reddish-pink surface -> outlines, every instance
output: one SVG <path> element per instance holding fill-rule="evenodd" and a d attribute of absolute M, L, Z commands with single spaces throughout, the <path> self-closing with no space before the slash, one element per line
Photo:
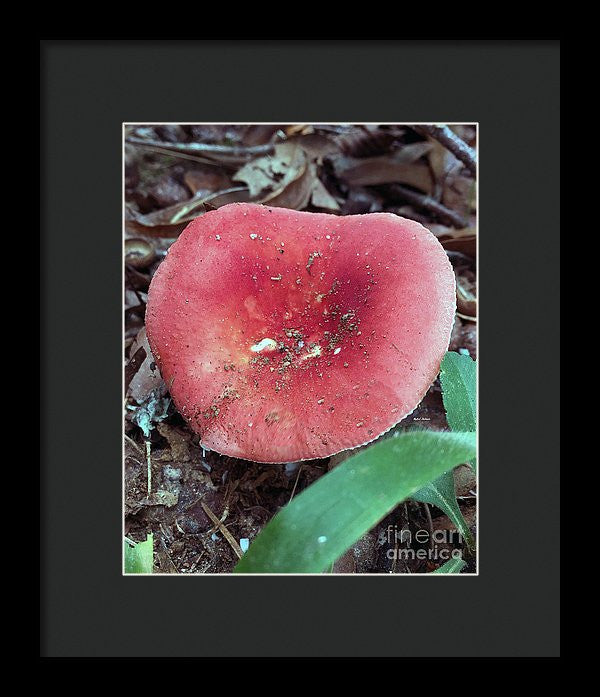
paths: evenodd
<path fill-rule="evenodd" d="M 343 217 L 239 203 L 225 206 L 194 219 L 172 246 L 149 286 L 146 326 L 150 345 L 175 404 L 207 448 L 230 456 L 264 462 L 285 462 L 326 456 L 371 441 L 397 423 L 417 406 L 437 374 L 449 341 L 455 310 L 455 283 L 453 271 L 444 250 L 432 234 L 416 222 L 385 213 Z"/>

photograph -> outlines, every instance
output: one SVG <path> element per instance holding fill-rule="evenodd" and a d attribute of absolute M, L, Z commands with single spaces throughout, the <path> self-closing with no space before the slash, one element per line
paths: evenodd
<path fill-rule="evenodd" d="M 280 39 L 43 39 L 40 45 L 41 352 L 40 407 L 40 654 L 42 658 L 191 659 L 201 667 L 225 662 L 381 659 L 392 666 L 419 659 L 555 658 L 561 656 L 560 165 L 560 39 Z"/>
<path fill-rule="evenodd" d="M 361 123 L 155 123 L 122 123 L 122 139 L 113 146 L 122 158 L 123 215 L 122 472 L 122 575 L 317 575 L 322 576 L 479 575 L 478 398 L 478 206 L 479 126 L 477 122 Z"/>

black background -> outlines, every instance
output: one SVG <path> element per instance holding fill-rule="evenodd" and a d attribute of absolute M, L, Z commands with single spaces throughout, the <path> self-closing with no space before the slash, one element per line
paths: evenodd
<path fill-rule="evenodd" d="M 559 46 L 557 42 L 298 42 L 115 42 L 45 41 L 41 44 L 42 193 L 41 272 L 42 322 L 42 515 L 42 656 L 558 656 L 559 466 L 558 440 L 559 220 Z M 480 158 L 480 577 L 121 577 L 122 298 L 121 293 L 121 125 L 123 121 L 263 121 L 277 122 L 424 121 L 479 122 Z"/>

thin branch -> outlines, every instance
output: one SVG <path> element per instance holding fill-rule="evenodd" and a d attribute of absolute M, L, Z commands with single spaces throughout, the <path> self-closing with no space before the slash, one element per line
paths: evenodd
<path fill-rule="evenodd" d="M 474 177 L 477 171 L 477 158 L 475 150 L 469 146 L 446 125 L 441 126 L 423 125 L 413 127 L 418 133 L 430 136 L 439 142 L 467 167 Z"/>
<path fill-rule="evenodd" d="M 143 452 L 139 445 L 131 438 L 126 434 L 124 434 L 124 439 L 130 443 L 137 451 L 140 455 L 143 455 Z"/>
<path fill-rule="evenodd" d="M 176 153 L 192 155 L 203 155 L 207 157 L 244 158 L 271 154 L 274 150 L 274 145 L 271 143 L 253 146 L 230 146 L 209 144 L 192 142 L 193 143 L 174 143 L 136 137 L 137 136 L 130 136 L 125 139 L 127 143 L 143 147 L 159 148 Z"/>
<path fill-rule="evenodd" d="M 442 221 L 456 228 L 464 228 L 468 226 L 468 221 L 455 211 L 450 209 L 431 197 L 416 192 L 399 184 L 391 184 L 386 187 L 388 194 L 394 198 L 400 199 L 411 204 L 419 208 L 427 210 L 434 214 Z"/>
<path fill-rule="evenodd" d="M 146 439 L 145 442 L 146 449 L 147 469 L 147 492 L 149 497 L 151 493 L 152 481 L 152 473 L 151 450 L 151 444 L 149 439 Z"/>
<path fill-rule="evenodd" d="M 238 558 L 243 557 L 243 552 L 237 542 L 223 523 L 203 501 L 200 501 L 201 506 L 213 523 L 220 531 L 232 548 Z"/>
<path fill-rule="evenodd" d="M 302 471 L 302 465 L 300 465 L 298 469 L 298 473 L 296 477 L 292 492 L 289 501 L 291 501 L 294 496 L 298 483 L 301 471 Z"/>

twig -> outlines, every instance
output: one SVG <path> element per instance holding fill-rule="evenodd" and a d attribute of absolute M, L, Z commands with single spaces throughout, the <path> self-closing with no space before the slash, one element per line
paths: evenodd
<path fill-rule="evenodd" d="M 124 436 L 125 440 L 131 444 L 137 451 L 141 456 L 143 453 L 142 449 L 139 446 L 135 441 L 126 434 L 124 434 Z"/>
<path fill-rule="evenodd" d="M 178 569 L 171 557 L 163 537 L 161 535 L 161 540 L 160 542 L 163 553 L 167 561 L 171 568 L 173 573 L 179 573 Z"/>
<path fill-rule="evenodd" d="M 201 506 L 205 512 L 221 532 L 230 545 L 237 556 L 241 559 L 243 555 L 243 553 L 239 545 L 226 527 L 206 504 L 201 500 Z"/>
<path fill-rule="evenodd" d="M 145 441 L 146 448 L 147 470 L 147 490 L 148 496 L 150 496 L 151 490 L 152 479 L 151 458 L 151 445 L 149 439 Z"/>
<path fill-rule="evenodd" d="M 191 566 L 190 565 L 189 573 L 193 573 L 197 566 L 200 560 L 205 553 L 204 549 L 198 556 Z"/>
<path fill-rule="evenodd" d="M 142 146 L 151 152 L 153 152 L 165 156 L 197 162 L 215 167 L 227 167 L 234 168 L 234 165 L 216 161 L 216 160 L 205 157 L 189 155 L 182 152 L 175 152 L 171 150 L 165 150 L 164 148 L 148 145 Z"/>
<path fill-rule="evenodd" d="M 180 221 L 184 217 L 188 215 L 194 209 L 202 205 L 207 206 L 211 200 L 227 194 L 248 190 L 246 187 L 231 187 L 216 192 L 212 192 L 196 199 L 192 199 L 171 217 L 168 224 L 174 224 Z M 213 210 L 216 207 L 212 206 Z"/>
<path fill-rule="evenodd" d="M 173 143 L 130 136 L 126 138 L 126 142 L 136 146 L 159 148 L 165 150 L 182 154 L 195 155 L 204 155 L 208 157 L 221 157 L 244 158 L 272 154 L 275 146 L 271 143 L 253 146 L 231 146 L 200 143 Z"/>
<path fill-rule="evenodd" d="M 300 465 L 298 469 L 298 472 L 293 488 L 289 501 L 291 501 L 295 493 L 299 479 L 300 474 L 302 469 L 302 465 Z"/>
<path fill-rule="evenodd" d="M 414 126 L 414 129 L 421 134 L 425 134 L 430 136 L 439 142 L 467 167 L 475 177 L 477 169 L 477 161 L 476 152 L 469 146 L 446 125 L 440 126 L 426 125 Z"/>
<path fill-rule="evenodd" d="M 468 226 L 468 221 L 456 212 L 448 208 L 431 197 L 418 193 L 399 184 L 390 184 L 385 187 L 387 191 L 393 198 L 398 198 L 418 207 L 429 211 L 448 224 L 459 229 L 464 228 Z"/>

